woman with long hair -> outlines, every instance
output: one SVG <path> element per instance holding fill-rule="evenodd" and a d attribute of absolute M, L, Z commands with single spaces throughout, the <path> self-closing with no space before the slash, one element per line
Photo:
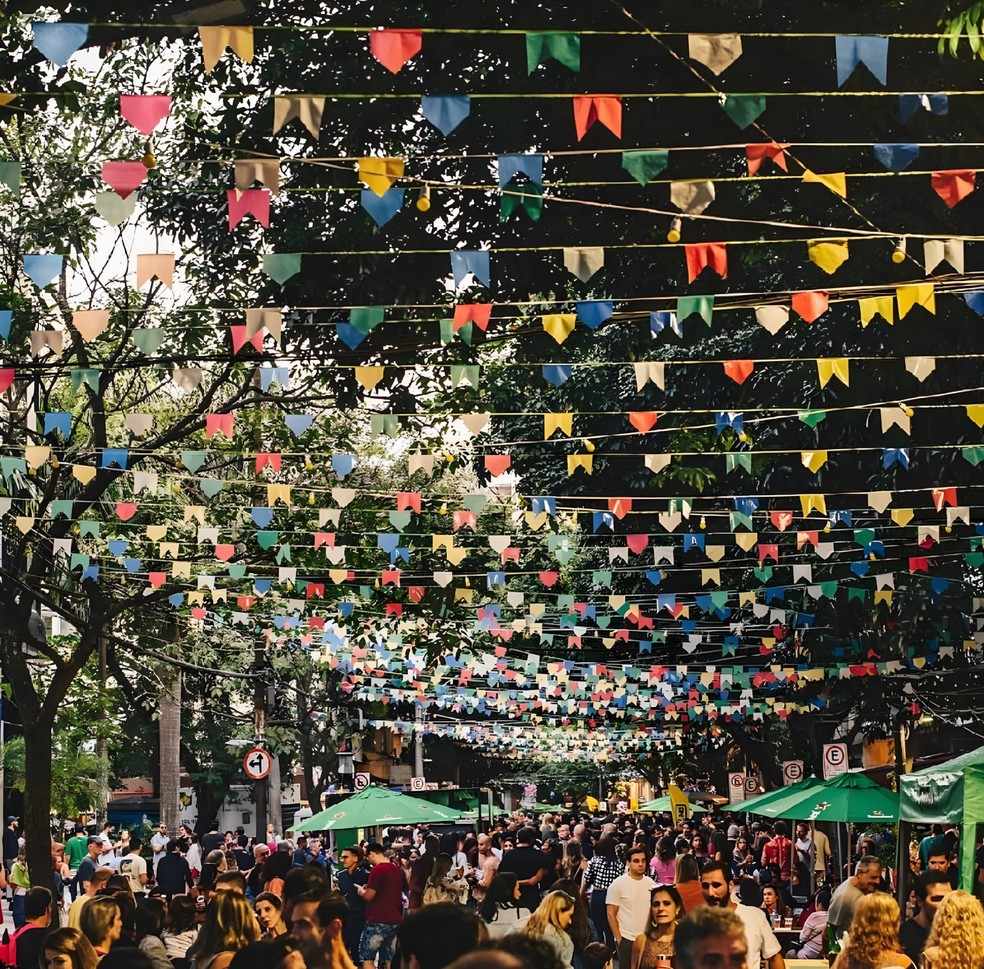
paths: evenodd
<path fill-rule="evenodd" d="M 674 880 L 677 854 L 673 839 L 667 836 L 659 838 L 650 863 L 651 875 L 658 884 L 672 884 Z"/>
<path fill-rule="evenodd" d="M 677 854 L 674 884 L 687 912 L 705 903 L 700 881 L 700 873 L 697 860 L 691 854 Z"/>
<path fill-rule="evenodd" d="M 530 918 L 530 913 L 523 915 L 523 908 L 520 903 L 521 894 L 517 874 L 510 872 L 498 872 L 493 880 L 480 909 L 480 915 L 487 924 L 490 938 L 499 938 L 511 932 L 521 931 Z"/>
<path fill-rule="evenodd" d="M 40 964 L 42 969 L 96 969 L 99 959 L 92 945 L 82 932 L 74 928 L 62 928 L 54 931 L 46 937 Z"/>
<path fill-rule="evenodd" d="M 262 934 L 262 938 L 274 938 L 287 933 L 287 928 L 283 918 L 282 909 L 282 898 L 270 892 L 262 892 L 256 899 L 254 903 L 254 909 Z"/>
<path fill-rule="evenodd" d="M 532 914 L 523 931 L 527 935 L 547 941 L 556 952 L 565 967 L 571 967 L 574 953 L 574 942 L 566 931 L 573 918 L 575 902 L 573 897 L 561 891 L 552 891 L 545 895 L 537 909 Z"/>
<path fill-rule="evenodd" d="M 217 874 L 225 870 L 225 853 L 220 849 L 216 849 L 207 853 L 203 863 L 198 884 L 199 891 L 208 898 L 210 892 L 214 891 L 214 884 Z"/>
<path fill-rule="evenodd" d="M 572 841 L 567 844 L 561 865 L 561 879 L 573 881 L 579 894 L 580 887 L 587 864 L 583 855 L 583 849 L 580 843 Z"/>
<path fill-rule="evenodd" d="M 188 951 L 188 956 L 194 960 L 195 969 L 226 969 L 236 953 L 250 943 L 260 939 L 260 930 L 252 909 L 243 895 L 229 891 L 217 892 L 206 909 L 204 919 L 196 941 Z"/>
<path fill-rule="evenodd" d="M 174 895 L 170 901 L 162 937 L 168 956 L 176 967 L 187 963 L 187 952 L 199 933 L 196 918 L 196 900 L 189 895 Z"/>
<path fill-rule="evenodd" d="M 11 902 L 11 912 L 14 925 L 18 929 L 25 924 L 26 919 L 24 912 L 26 896 L 31 887 L 31 882 L 26 860 L 26 847 L 20 846 L 16 858 L 11 868 L 9 880 L 13 890 L 13 896 Z"/>
<path fill-rule="evenodd" d="M 734 881 L 744 876 L 751 876 L 755 869 L 754 859 L 748 839 L 740 835 L 736 840 L 732 851 L 731 868 Z"/>
<path fill-rule="evenodd" d="M 278 846 L 277 850 L 272 852 L 268 859 L 264 863 L 262 876 L 264 892 L 270 892 L 278 896 L 282 896 L 284 880 L 292 865 L 291 852 Z"/>
<path fill-rule="evenodd" d="M 610 948 L 614 948 L 614 935 L 608 921 L 606 904 L 607 890 L 615 879 L 625 873 L 625 863 L 617 859 L 616 844 L 612 836 L 602 836 L 595 846 L 593 855 L 588 864 L 582 884 L 582 893 L 589 897 L 589 911 L 599 939 L 607 944 Z"/>
<path fill-rule="evenodd" d="M 650 892 L 650 909 L 645 930 L 636 939 L 632 947 L 631 969 L 668 969 L 671 957 L 675 954 L 674 941 L 674 933 L 678 922 L 685 912 L 679 893 L 672 885 L 659 885 Z"/>
<path fill-rule="evenodd" d="M 773 927 L 780 926 L 783 920 L 792 916 L 792 910 L 787 903 L 783 893 L 775 885 L 767 884 L 762 887 L 762 902 L 761 907 Z"/>
<path fill-rule="evenodd" d="M 442 852 L 434 859 L 432 871 L 425 884 L 422 901 L 424 905 L 445 902 L 459 903 L 463 895 L 467 893 L 469 883 L 463 878 L 457 877 L 458 868 L 453 868 L 453 860 L 450 854 Z"/>
<path fill-rule="evenodd" d="M 134 917 L 135 923 L 135 935 L 138 949 L 149 957 L 155 969 L 173 969 L 161 936 L 167 908 L 159 898 L 152 897 L 144 900 L 136 909 Z"/>
<path fill-rule="evenodd" d="M 703 835 L 698 833 L 693 835 L 691 842 L 691 849 L 693 857 L 697 860 L 698 867 L 702 869 L 705 864 L 710 860 L 706 840 Z"/>
<path fill-rule="evenodd" d="M 573 917 L 566 931 L 573 941 L 574 947 L 574 966 L 583 965 L 584 954 L 587 948 L 596 938 L 593 925 L 589 917 L 587 900 L 580 894 L 579 887 L 572 879 L 559 879 L 554 884 L 553 890 L 563 892 L 574 898 L 574 910 Z"/>
<path fill-rule="evenodd" d="M 893 897 L 885 893 L 877 892 L 861 897 L 856 904 L 846 943 L 833 964 L 833 969 L 903 969 L 914 965 L 909 957 L 903 953 L 898 934 L 900 919 L 899 906 Z"/>
<path fill-rule="evenodd" d="M 984 910 L 977 898 L 962 890 L 955 890 L 945 897 L 937 909 L 922 957 L 924 969 L 981 969 L 984 965 Z"/>
<path fill-rule="evenodd" d="M 123 925 L 119 904 L 113 896 L 97 896 L 84 905 L 79 918 L 79 928 L 92 945 L 98 958 L 105 956 L 120 937 Z"/>

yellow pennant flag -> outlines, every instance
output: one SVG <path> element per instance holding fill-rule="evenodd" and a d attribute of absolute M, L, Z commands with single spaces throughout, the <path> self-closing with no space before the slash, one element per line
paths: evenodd
<path fill-rule="evenodd" d="M 801 458 L 803 465 L 811 471 L 815 473 L 827 462 L 828 454 L 827 450 L 819 450 L 815 451 L 807 451 L 801 452 Z"/>
<path fill-rule="evenodd" d="M 36 469 L 42 466 L 48 460 L 50 453 L 50 446 L 46 445 L 30 445 L 25 447 L 24 452 L 26 462 L 31 469 Z"/>
<path fill-rule="evenodd" d="M 894 302 L 891 296 L 858 299 L 861 326 L 866 327 L 876 315 L 880 316 L 890 325 L 894 325 Z"/>
<path fill-rule="evenodd" d="M 819 494 L 808 495 L 803 493 L 799 497 L 801 504 L 802 516 L 807 517 L 813 510 L 826 515 L 825 495 Z"/>
<path fill-rule="evenodd" d="M 377 195 L 381 197 L 389 190 L 397 179 L 403 176 L 405 163 L 403 158 L 387 157 L 378 158 L 370 157 L 365 157 L 358 160 L 358 177 L 367 187 Z"/>
<path fill-rule="evenodd" d="M 903 527 L 910 523 L 914 516 L 914 511 L 910 508 L 902 508 L 898 509 L 893 509 L 890 514 L 891 519 L 899 526 Z"/>
<path fill-rule="evenodd" d="M 542 324 L 544 331 L 554 338 L 556 342 L 560 344 L 564 343 L 575 327 L 576 319 L 576 314 L 552 314 L 542 316 Z"/>
<path fill-rule="evenodd" d="M 205 74 L 210 73 L 222 56 L 227 46 L 244 61 L 248 63 L 252 61 L 254 54 L 253 26 L 199 26 L 199 33 L 202 45 Z"/>
<path fill-rule="evenodd" d="M 845 386 L 850 387 L 849 374 L 849 360 L 845 358 L 822 358 L 817 360 L 818 375 L 821 388 L 825 387 L 834 376 Z"/>
<path fill-rule="evenodd" d="M 584 470 L 589 475 L 593 474 L 593 455 L 589 454 L 576 454 L 567 456 L 567 470 L 568 476 L 572 475 L 580 468 Z"/>
<path fill-rule="evenodd" d="M 734 534 L 735 543 L 742 549 L 747 552 L 758 543 L 758 533 L 754 532 L 743 532 Z"/>
<path fill-rule="evenodd" d="M 548 414 L 544 414 L 544 440 L 548 439 L 559 430 L 569 437 L 572 436 L 572 413 L 552 413 Z"/>
<path fill-rule="evenodd" d="M 845 172 L 820 174 L 807 170 L 802 177 L 803 183 L 817 183 L 822 184 L 830 190 L 842 198 L 846 198 L 846 177 Z"/>
<path fill-rule="evenodd" d="M 874 604 L 877 605 L 883 602 L 890 606 L 892 605 L 893 591 L 888 589 L 885 589 L 874 592 Z"/>
<path fill-rule="evenodd" d="M 701 579 L 702 585 L 706 586 L 710 583 L 720 586 L 721 582 L 720 569 L 714 568 L 709 569 L 701 569 Z"/>
<path fill-rule="evenodd" d="M 922 283 L 913 285 L 898 287 L 896 293 L 898 304 L 899 318 L 903 319 L 916 304 L 925 308 L 930 313 L 935 315 L 936 310 L 935 303 L 935 289 L 933 283 Z"/>
<path fill-rule="evenodd" d="M 974 404 L 966 406 L 966 412 L 968 417 L 979 427 L 984 426 L 984 404 Z"/>
<path fill-rule="evenodd" d="M 369 366 L 355 366 L 355 377 L 358 383 L 365 389 L 369 391 L 373 390 L 379 383 L 384 375 L 385 367 L 380 365 L 373 365 Z"/>
<path fill-rule="evenodd" d="M 829 274 L 834 273 L 849 257 L 848 244 L 846 240 L 840 241 L 815 241 L 807 243 L 809 259 L 817 266 Z"/>

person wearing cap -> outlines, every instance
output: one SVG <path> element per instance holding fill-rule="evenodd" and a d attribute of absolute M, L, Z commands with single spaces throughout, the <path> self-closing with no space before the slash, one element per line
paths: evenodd
<path fill-rule="evenodd" d="M 77 872 L 77 885 L 80 891 L 84 893 L 88 884 L 99 865 L 99 859 L 102 853 L 102 842 L 98 835 L 92 835 L 87 838 L 87 854 L 80 863 Z"/>
<path fill-rule="evenodd" d="M 84 889 L 70 906 L 67 919 L 68 927 L 79 929 L 81 912 L 84 907 L 101 889 L 105 887 L 114 873 L 113 869 L 107 866 L 103 866 L 95 869 L 90 879 L 84 883 L 80 876 L 79 880 Z M 102 849 L 101 841 L 96 837 L 94 842 L 97 849 Z"/>

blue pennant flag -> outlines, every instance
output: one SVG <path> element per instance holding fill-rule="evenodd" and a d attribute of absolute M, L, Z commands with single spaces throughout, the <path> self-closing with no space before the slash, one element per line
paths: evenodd
<path fill-rule="evenodd" d="M 121 448 L 102 448 L 101 468 L 108 469 L 115 463 L 121 470 L 126 470 L 128 461 L 128 450 Z"/>
<path fill-rule="evenodd" d="M 68 412 L 49 412 L 44 414 L 43 434 L 46 436 L 58 430 L 66 440 L 70 436 L 72 421 L 72 414 Z"/>
<path fill-rule="evenodd" d="M 542 374 L 544 379 L 549 383 L 555 386 L 560 386 L 570 378 L 572 371 L 572 364 L 544 364 L 542 367 Z"/>
<path fill-rule="evenodd" d="M 355 465 L 355 455 L 347 453 L 333 454 L 331 463 L 333 469 L 339 477 L 344 478 L 351 473 Z"/>
<path fill-rule="evenodd" d="M 368 334 L 348 321 L 339 321 L 336 325 L 336 334 L 341 341 L 353 351 L 366 339 Z"/>
<path fill-rule="evenodd" d="M 899 108 L 900 122 L 905 124 L 921 107 L 938 116 L 944 116 L 948 114 L 948 95 L 940 93 L 932 94 L 913 94 L 899 94 Z"/>
<path fill-rule="evenodd" d="M 743 412 L 719 412 L 715 414 L 715 425 L 718 436 L 727 428 L 731 428 L 738 434 L 743 434 Z"/>
<path fill-rule="evenodd" d="M 404 201 L 405 189 L 393 187 L 387 190 L 382 196 L 378 196 L 374 191 L 365 188 L 361 190 L 360 200 L 363 207 L 379 227 L 386 225 L 401 209 Z"/>
<path fill-rule="evenodd" d="M 614 302 L 609 300 L 588 300 L 577 302 L 577 318 L 591 330 L 595 329 L 611 317 L 614 311 Z"/>
<path fill-rule="evenodd" d="M 460 287 L 469 273 L 486 286 L 490 287 L 490 255 L 489 251 L 473 250 L 458 250 L 450 253 L 450 262 L 456 288 Z"/>
<path fill-rule="evenodd" d="M 421 106 L 423 115 L 426 120 L 436 127 L 446 136 L 465 120 L 470 115 L 470 97 L 466 95 L 454 94 L 456 95 L 426 95 L 421 97 Z"/>
<path fill-rule="evenodd" d="M 909 469 L 909 448 L 883 448 L 883 468 L 888 469 L 897 463 L 901 465 L 905 471 Z"/>
<path fill-rule="evenodd" d="M 835 43 L 838 87 L 842 87 L 858 65 L 863 63 L 882 85 L 887 84 L 887 61 L 889 41 L 887 37 L 868 35 L 860 36 L 836 36 Z"/>
<path fill-rule="evenodd" d="M 251 515 L 258 528 L 265 529 L 272 521 L 274 514 L 274 509 L 267 507 L 255 507 L 251 509 Z"/>
<path fill-rule="evenodd" d="M 314 416 L 306 414 L 289 414 L 284 417 L 285 424 L 295 437 L 299 437 L 307 431 L 314 422 Z"/>
<path fill-rule="evenodd" d="M 4 341 L 9 340 L 12 320 L 12 310 L 6 309 L 8 310 L 0 310 L 0 336 Z"/>
<path fill-rule="evenodd" d="M 678 319 L 677 314 L 672 311 L 656 311 L 650 313 L 650 322 L 651 336 L 654 338 L 665 329 L 669 327 L 677 336 L 682 338 L 682 326 Z"/>
<path fill-rule="evenodd" d="M 984 316 L 984 290 L 974 290 L 963 293 L 964 299 L 969 308 L 979 315 Z"/>
<path fill-rule="evenodd" d="M 31 254 L 23 256 L 23 267 L 25 274 L 40 288 L 44 288 L 61 273 L 64 257 L 58 254 Z"/>
<path fill-rule="evenodd" d="M 753 514 L 760 506 L 760 499 L 753 497 L 746 496 L 734 498 L 735 509 L 744 515 L 748 516 Z"/>
<path fill-rule="evenodd" d="M 42 53 L 49 60 L 59 66 L 64 66 L 72 55 L 85 43 L 88 35 L 88 25 L 79 23 L 55 22 L 37 22 L 32 24 L 34 47 Z"/>
<path fill-rule="evenodd" d="M 510 154 L 498 156 L 498 184 L 500 188 L 504 187 L 515 177 L 520 174 L 524 175 L 533 183 L 539 186 L 543 184 L 543 166 L 544 156 L 540 154 Z"/>
<path fill-rule="evenodd" d="M 545 512 L 551 516 L 556 516 L 557 512 L 556 505 L 556 498 L 551 496 L 546 496 L 542 497 L 531 497 L 531 504 L 533 513 L 537 515 Z"/>
<path fill-rule="evenodd" d="M 873 154 L 877 161 L 890 171 L 900 172 L 906 168 L 919 156 L 920 150 L 918 144 L 902 143 L 881 143 L 873 145 Z"/>
<path fill-rule="evenodd" d="M 609 511 L 592 512 L 593 528 L 593 532 L 598 532 L 602 527 L 606 527 L 613 531 L 615 519 L 613 513 Z"/>

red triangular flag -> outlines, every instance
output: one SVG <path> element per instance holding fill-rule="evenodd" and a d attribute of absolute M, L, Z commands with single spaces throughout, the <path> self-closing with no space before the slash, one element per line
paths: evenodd
<path fill-rule="evenodd" d="M 805 291 L 792 294 L 791 302 L 792 309 L 807 323 L 812 323 L 827 311 L 829 304 L 829 293 L 822 291 Z"/>
<path fill-rule="evenodd" d="M 705 268 L 709 268 L 722 278 L 726 278 L 728 274 L 726 245 L 722 243 L 704 243 L 685 246 L 688 272 L 688 281 L 692 282 Z"/>
<path fill-rule="evenodd" d="M 600 122 L 612 132 L 616 137 L 621 138 L 622 118 L 622 102 L 620 97 L 608 95 L 575 95 L 573 99 L 573 103 L 577 140 L 580 141 L 595 122 Z"/>
<path fill-rule="evenodd" d="M 511 455 L 491 454 L 485 456 L 484 461 L 485 469 L 494 477 L 501 475 L 511 466 Z"/>
<path fill-rule="evenodd" d="M 947 205 L 951 208 L 974 191 L 976 173 L 972 170 L 949 170 L 945 171 L 933 172 L 931 176 L 932 187 Z"/>
<path fill-rule="evenodd" d="M 123 199 L 127 198 L 144 180 L 148 170 L 141 161 L 134 162 L 118 161 L 116 162 L 104 162 L 102 168 L 102 177 L 104 182 Z"/>
<path fill-rule="evenodd" d="M 422 30 L 382 29 L 370 32 L 370 49 L 373 57 L 394 74 L 399 72 L 405 64 L 422 49 Z"/>
<path fill-rule="evenodd" d="M 656 425 L 658 418 L 658 412 L 629 412 L 628 417 L 631 424 L 641 433 L 646 433 Z"/>
<path fill-rule="evenodd" d="M 775 165 L 783 170 L 788 171 L 785 153 L 785 149 L 790 146 L 786 144 L 780 144 L 774 141 L 766 144 L 749 144 L 745 146 L 749 176 L 755 176 L 764 160 L 771 159 Z"/>
<path fill-rule="evenodd" d="M 487 331 L 493 304 L 472 303 L 470 304 L 459 304 L 455 306 L 453 320 L 453 332 L 456 332 L 472 321 L 481 331 Z"/>
<path fill-rule="evenodd" d="M 635 554 L 640 554 L 648 547 L 649 538 L 648 534 L 626 535 L 626 543 L 629 549 Z"/>
<path fill-rule="evenodd" d="M 744 382 L 754 369 L 754 362 L 750 360 L 732 360 L 723 362 L 724 370 L 726 375 L 740 385 Z"/>

